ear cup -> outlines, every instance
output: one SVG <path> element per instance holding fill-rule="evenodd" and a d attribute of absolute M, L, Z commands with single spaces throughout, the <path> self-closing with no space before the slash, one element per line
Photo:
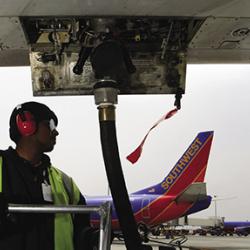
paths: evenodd
<path fill-rule="evenodd" d="M 28 111 L 24 111 L 18 114 L 17 114 L 16 118 L 16 122 L 18 130 L 22 136 L 28 136 L 34 134 L 36 130 L 36 123 L 33 115 Z"/>

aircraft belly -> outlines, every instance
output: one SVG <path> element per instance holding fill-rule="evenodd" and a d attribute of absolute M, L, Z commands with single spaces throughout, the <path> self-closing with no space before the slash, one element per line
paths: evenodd
<path fill-rule="evenodd" d="M 214 0 L 181 0 L 177 1 L 173 0 L 141 0 L 137 1 L 131 0 L 60 0 L 11 0 L 2 0 L 0 11 L 0 66 L 14 66 L 29 65 L 28 56 L 29 47 L 20 23 L 19 17 L 60 17 L 64 16 L 101 17 L 142 17 L 146 18 L 159 17 L 168 17 L 180 19 L 200 19 L 204 22 L 190 43 L 187 50 L 188 55 L 187 58 L 188 63 L 249 63 L 250 59 L 250 38 L 249 34 L 250 16 L 250 0 L 220 0 L 222 1 Z"/>
<path fill-rule="evenodd" d="M 158 214 L 154 216 L 152 216 L 152 218 L 150 222 L 151 225 L 157 225 L 183 216 L 187 210 L 191 208 L 192 206 L 192 204 L 188 203 L 178 204 L 178 205 L 174 202 L 173 201 L 170 205 L 165 208 Z"/>
<path fill-rule="evenodd" d="M 248 52 L 250 48 L 250 39 L 249 34 L 250 18 L 223 18 L 208 17 L 203 23 L 194 36 L 189 44 L 188 51 L 188 62 L 199 62 L 201 57 L 205 61 L 213 63 L 226 61 L 229 62 L 239 62 L 240 60 L 245 61 L 243 60 L 249 61 L 249 54 Z"/>
<path fill-rule="evenodd" d="M 48 16 L 61 15 L 84 15 L 91 16 L 95 15 L 104 16 L 116 15 L 131 16 L 139 15 L 144 16 L 199 16 L 203 17 L 206 16 L 233 16 L 231 17 L 249 16 L 250 2 L 247 0 L 240 0 L 236 1 L 222 0 L 221 1 L 215 0 L 199 0 L 201 1 L 193 0 L 181 0 L 177 1 L 173 0 L 159 0 L 155 1 L 147 0 L 141 0 L 137 1 L 131 0 L 84 0 L 86 1 L 78 0 L 55 0 L 51 1 L 43 0 L 2 0 L 1 3 L 0 16 L 32 16 L 36 15 L 39 16 L 44 15 Z"/>

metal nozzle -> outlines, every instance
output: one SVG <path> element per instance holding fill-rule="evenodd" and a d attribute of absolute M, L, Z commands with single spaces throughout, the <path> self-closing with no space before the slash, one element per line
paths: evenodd
<path fill-rule="evenodd" d="M 99 121 L 115 121 L 115 106 L 110 104 L 106 105 L 100 105 L 98 106 L 99 114 Z"/>

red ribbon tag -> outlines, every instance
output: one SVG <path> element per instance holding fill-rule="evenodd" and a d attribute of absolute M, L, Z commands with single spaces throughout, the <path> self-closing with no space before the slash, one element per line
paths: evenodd
<path fill-rule="evenodd" d="M 177 113 L 178 109 L 176 108 L 170 111 L 156 122 L 150 129 L 143 139 L 139 146 L 130 154 L 126 157 L 128 161 L 129 160 L 133 165 L 140 157 L 142 152 L 143 146 L 147 137 L 151 130 L 155 128 L 159 123 L 165 120 L 170 118 L 171 117 L 175 114 Z"/>

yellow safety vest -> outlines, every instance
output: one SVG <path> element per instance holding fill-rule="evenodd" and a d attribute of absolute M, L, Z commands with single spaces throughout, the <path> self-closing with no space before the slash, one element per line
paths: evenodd
<path fill-rule="evenodd" d="M 55 205 L 70 205 L 68 204 L 74 205 L 78 204 L 80 197 L 80 192 L 73 180 L 61 171 L 55 167 L 51 166 L 49 169 L 49 179 L 51 187 L 53 201 Z M 65 214 L 55 214 L 54 227 L 54 242 L 55 250 L 74 250 L 73 237 L 73 227 L 72 214 Z M 2 157 L 0 157 L 0 192 L 2 192 Z"/>

